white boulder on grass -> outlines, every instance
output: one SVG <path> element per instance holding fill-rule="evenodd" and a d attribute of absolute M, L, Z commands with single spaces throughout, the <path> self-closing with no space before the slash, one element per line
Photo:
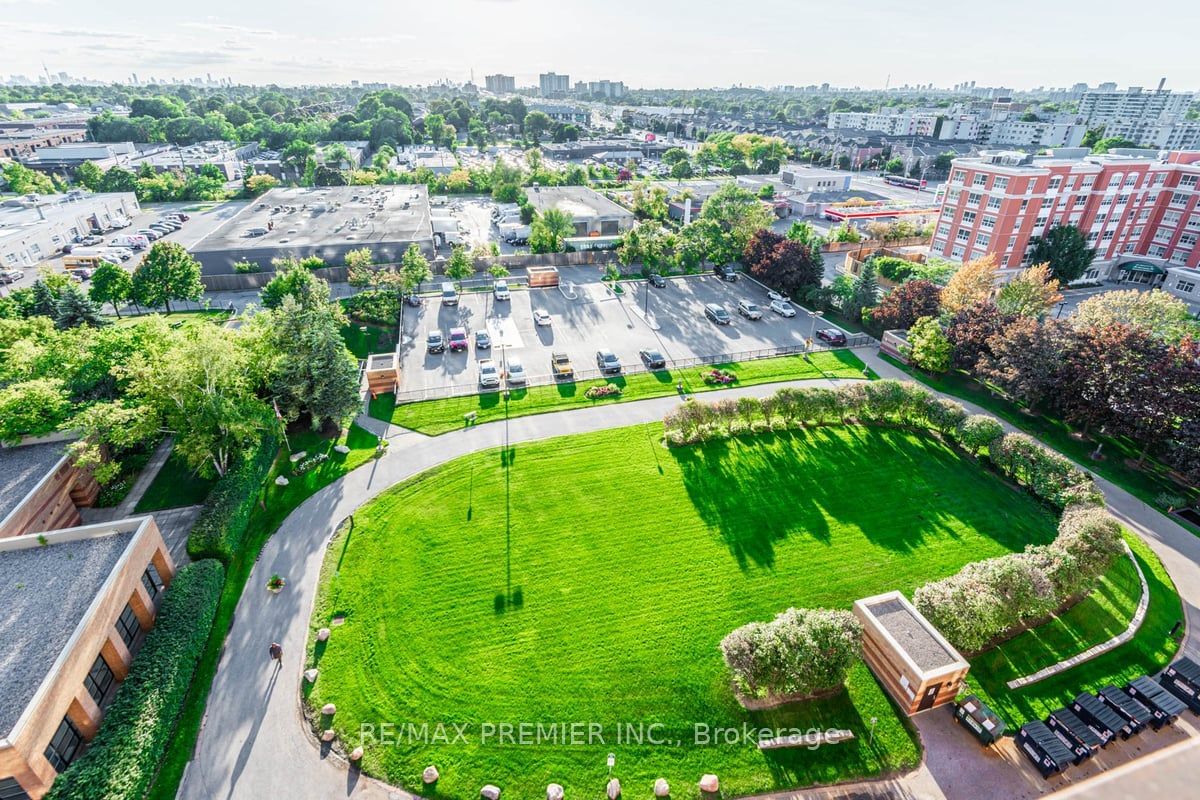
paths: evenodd
<path fill-rule="evenodd" d="M 501 792 L 500 788 L 494 785 L 489 784 L 482 787 L 480 794 L 483 800 L 498 800 Z"/>
<path fill-rule="evenodd" d="M 344 444 L 335 445 L 333 449 L 337 452 L 343 454 L 347 454 L 351 451 L 350 447 Z"/>
<path fill-rule="evenodd" d="M 547 800 L 563 800 L 564 794 L 564 790 L 562 786 L 556 783 L 552 783 L 547 786 L 546 793 Z"/>
<path fill-rule="evenodd" d="M 323 642 L 328 640 L 330 636 L 331 632 L 329 628 L 323 627 L 318 630 L 317 636 L 318 640 Z"/>
<path fill-rule="evenodd" d="M 321 710 L 323 715 L 331 716 L 336 714 L 336 705 L 332 703 L 328 703 L 323 706 Z"/>
<path fill-rule="evenodd" d="M 363 747 L 359 746 L 354 749 L 349 755 L 349 759 L 353 762 L 357 762 L 361 760 L 363 756 L 364 752 Z"/>
<path fill-rule="evenodd" d="M 659 778 L 655 781 L 653 790 L 656 797 L 663 798 L 669 797 L 670 793 L 670 787 L 668 782 L 664 778 Z"/>
<path fill-rule="evenodd" d="M 441 775 L 435 765 L 430 765 L 423 770 L 422 779 L 425 784 L 432 784 L 438 781 Z"/>
<path fill-rule="evenodd" d="M 711 793 L 715 793 L 719 792 L 719 781 L 717 776 L 713 774 L 704 774 L 699 782 L 699 787 L 702 792 Z"/>
<path fill-rule="evenodd" d="M 606 792 L 609 800 L 616 800 L 621 794 L 621 786 L 619 780 L 615 778 L 610 779 L 607 785 Z"/>
<path fill-rule="evenodd" d="M 306 451 L 301 451 L 294 453 L 290 457 L 290 462 L 295 463 L 303 459 L 307 455 Z"/>
<path fill-rule="evenodd" d="M 326 729 L 323 733 L 321 737 L 323 742 L 332 742 L 336 735 L 335 731 L 332 729 Z"/>
<path fill-rule="evenodd" d="M 304 679 L 309 683 L 315 683 L 318 676 L 319 672 L 317 668 L 310 668 L 304 672 Z"/>
<path fill-rule="evenodd" d="M 289 485 L 289 481 L 284 475 L 278 475 L 274 482 L 278 486 L 285 486 Z"/>

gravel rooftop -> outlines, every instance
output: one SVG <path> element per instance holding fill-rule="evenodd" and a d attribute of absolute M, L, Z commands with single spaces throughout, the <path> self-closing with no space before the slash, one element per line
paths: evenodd
<path fill-rule="evenodd" d="M 889 600 L 871 605 L 868 608 L 882 626 L 894 638 L 923 671 L 927 671 L 953 664 L 957 659 L 940 644 L 906 606 L 895 600 Z"/>
<path fill-rule="evenodd" d="M 64 444 L 60 442 L 13 447 L 0 448 L 0 521 L 8 516 L 38 481 L 48 473 L 64 455 Z"/>

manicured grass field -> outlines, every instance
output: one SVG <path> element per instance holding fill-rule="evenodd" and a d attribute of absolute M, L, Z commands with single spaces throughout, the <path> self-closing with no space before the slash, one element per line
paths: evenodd
<path fill-rule="evenodd" d="M 667 777 L 675 797 L 694 797 L 701 773 L 715 772 L 727 797 L 867 776 L 914 766 L 920 758 L 914 736 L 863 664 L 853 668 L 845 693 L 768 712 L 748 713 L 734 700 L 717 645 L 728 631 L 751 620 L 766 620 L 792 605 L 848 609 L 855 599 L 894 588 L 909 592 L 926 581 L 952 574 L 968 561 L 1010 552 L 1054 537 L 1054 516 L 932 437 L 887 428 L 831 427 L 667 450 L 660 445 L 661 426 L 651 424 L 472 454 L 395 487 L 360 509 L 329 551 L 312 623 L 315 629 L 344 614 L 330 641 L 311 652 L 321 672 L 308 700 L 338 705 L 332 725 L 349 748 L 360 743 L 360 724 L 388 724 L 467 725 L 468 742 L 447 745 L 406 739 L 386 746 L 366 744 L 365 770 L 418 791 L 424 766 L 440 768 L 437 796 L 470 799 L 489 781 L 516 797 L 541 797 L 549 781 L 564 784 L 568 796 L 601 796 L 606 778 L 605 755 L 612 751 L 627 796 L 648 796 L 654 778 Z M 849 728 L 858 738 L 838 745 L 763 753 L 746 740 L 705 746 L 696 743 L 696 726 L 738 727 Z M 599 723 L 604 739 L 577 746 L 511 744 L 484 738 L 487 723 Z M 618 741 L 615 731 L 627 724 L 650 730 L 668 743 Z"/>
<path fill-rule="evenodd" d="M 162 316 L 169 326 L 175 328 L 205 323 L 222 323 L 229 319 L 230 315 L 226 310 L 209 309 L 211 310 L 176 310 L 169 314 L 162 313 L 157 315 Z M 127 315 L 118 319 L 114 316 L 107 317 L 109 322 L 118 326 L 131 326 L 139 324 L 150 316 L 145 314 L 134 316 Z"/>
<path fill-rule="evenodd" d="M 683 382 L 688 393 L 699 392 L 729 387 L 705 385 L 701 374 L 716 369 L 731 371 L 738 377 L 735 386 L 820 378 L 863 378 L 864 363 L 850 350 L 815 352 L 808 361 L 801 355 L 796 355 L 651 373 L 642 373 L 596 380 L 529 387 L 511 392 L 508 404 L 508 416 L 513 417 L 564 410 L 626 400 L 636 400 L 676 394 L 676 384 Z M 482 394 L 396 405 L 392 394 L 381 395 L 370 403 L 370 415 L 425 434 L 435 435 L 462 428 L 465 414 L 475 412 L 477 424 L 505 418 L 505 403 L 499 391 Z M 622 395 L 593 400 L 584 396 L 588 388 L 606 384 L 616 385 L 622 389 Z"/>
<path fill-rule="evenodd" d="M 1098 590 L 1056 620 L 1021 634 L 997 648 L 971 659 L 972 667 L 967 679 L 970 687 L 1008 723 L 1011 731 L 1028 720 L 1041 718 L 1062 707 L 1082 691 L 1095 691 L 1115 682 L 1118 686 L 1139 675 L 1152 674 L 1166 665 L 1177 650 L 1177 643 L 1168 635 L 1172 626 L 1183 617 L 1179 598 L 1160 561 L 1143 541 L 1130 533 L 1125 536 L 1146 577 L 1151 599 L 1143 623 L 1133 640 L 1097 658 L 1068 671 L 1020 689 L 1008 690 L 1006 682 L 1037 671 L 1101 643 L 1124 630 L 1134 614 L 1140 595 L 1140 584 L 1129 558 L 1122 557 L 1106 577 Z"/>
<path fill-rule="evenodd" d="M 173 451 L 134 509 L 138 514 L 202 503 L 208 495 L 215 483 L 215 479 L 201 477 L 191 469 L 183 458 Z"/>
<path fill-rule="evenodd" d="M 396 345 L 395 330 L 380 326 L 351 320 L 349 324 L 342 327 L 341 334 L 350 352 L 357 358 L 361 360 L 374 353 L 384 353 L 393 351 Z"/>

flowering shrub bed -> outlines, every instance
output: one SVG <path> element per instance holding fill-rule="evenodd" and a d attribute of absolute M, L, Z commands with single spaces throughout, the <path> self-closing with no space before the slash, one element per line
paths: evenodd
<path fill-rule="evenodd" d="M 613 384 L 604 384 L 590 387 L 585 391 L 585 397 L 589 399 L 597 399 L 620 396 L 622 393 L 621 388 Z"/>
<path fill-rule="evenodd" d="M 730 385 L 736 382 L 737 378 L 736 374 L 726 370 L 718 369 L 713 369 L 702 374 L 704 383 L 708 385 Z"/>
<path fill-rule="evenodd" d="M 788 608 L 769 623 L 752 622 L 729 633 L 720 644 L 725 663 L 733 675 L 738 691 L 747 696 L 757 698 L 787 695 L 789 700 L 829 692 L 841 686 L 850 667 L 861 652 L 862 627 L 852 613 L 844 611 Z"/>
<path fill-rule="evenodd" d="M 330 458 L 326 452 L 318 453 L 299 462 L 294 468 L 294 474 L 301 475 Z"/>

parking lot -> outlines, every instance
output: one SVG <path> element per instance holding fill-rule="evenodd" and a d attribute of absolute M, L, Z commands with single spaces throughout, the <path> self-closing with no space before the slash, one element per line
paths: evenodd
<path fill-rule="evenodd" d="M 531 383 L 549 382 L 551 352 L 566 351 L 577 374 L 596 371 L 596 350 L 610 348 L 625 367 L 641 367 L 640 349 L 657 349 L 670 361 L 752 353 L 786 346 L 801 347 L 814 327 L 814 319 L 802 309 L 790 320 L 768 310 L 766 288 L 744 276 L 730 284 L 710 275 L 669 278 L 665 288 L 652 288 L 645 282 L 623 282 L 624 294 L 616 295 L 602 282 L 597 268 L 581 267 L 563 269 L 563 287 L 512 291 L 511 301 L 496 301 L 490 291 L 461 294 L 458 306 L 443 306 L 437 297 L 427 297 L 421 308 L 405 307 L 402 324 L 402 393 L 425 391 L 447 386 L 475 387 L 478 377 L 475 361 L 488 357 L 502 363 L 515 355 L 524 366 Z M 476 351 L 473 342 L 467 352 L 428 354 L 424 341 L 429 330 L 440 330 L 445 336 L 452 327 L 489 331 L 493 344 L 490 350 Z M 722 304 L 733 318 L 730 325 L 717 325 L 703 315 L 705 303 Z M 763 319 L 752 321 L 736 313 L 737 302 L 744 299 L 761 305 Z M 553 318 L 550 326 L 535 326 L 533 309 L 545 309 Z M 818 319 L 816 328 L 833 327 Z"/>

